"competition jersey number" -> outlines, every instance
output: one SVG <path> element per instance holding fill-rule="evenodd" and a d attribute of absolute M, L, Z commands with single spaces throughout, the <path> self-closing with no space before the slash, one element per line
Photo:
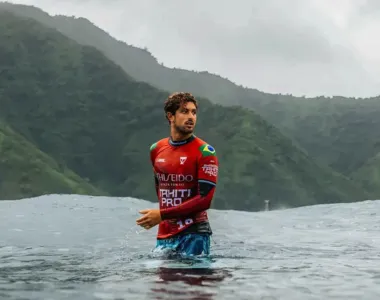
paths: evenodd
<path fill-rule="evenodd" d="M 176 223 L 179 225 L 179 229 L 181 229 L 188 225 L 192 224 L 194 222 L 192 218 L 189 218 L 185 220 L 184 223 L 185 223 L 184 225 L 182 220 L 180 220 Z"/>

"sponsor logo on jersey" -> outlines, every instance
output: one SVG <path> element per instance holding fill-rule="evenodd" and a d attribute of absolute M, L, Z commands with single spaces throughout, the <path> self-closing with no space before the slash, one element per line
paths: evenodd
<path fill-rule="evenodd" d="M 170 207 L 177 206 L 181 204 L 185 198 L 189 198 L 191 195 L 191 189 L 160 189 L 159 191 L 160 195 L 161 203 L 164 207 Z"/>
<path fill-rule="evenodd" d="M 157 173 L 156 175 L 157 179 L 161 182 L 175 182 L 179 183 L 184 182 L 192 182 L 194 179 L 192 175 L 180 174 L 165 174 Z"/>
<path fill-rule="evenodd" d="M 204 164 L 202 167 L 203 172 L 208 175 L 211 176 L 212 176 L 216 177 L 218 174 L 218 166 L 213 164 Z"/>
<path fill-rule="evenodd" d="M 180 164 L 183 165 L 187 159 L 187 157 L 180 157 Z"/>

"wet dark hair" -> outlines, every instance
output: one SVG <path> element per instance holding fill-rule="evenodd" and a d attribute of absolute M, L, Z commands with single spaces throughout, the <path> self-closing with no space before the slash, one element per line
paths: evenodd
<path fill-rule="evenodd" d="M 198 104 L 196 99 L 195 98 L 191 93 L 185 92 L 175 92 L 168 97 L 165 102 L 164 108 L 165 114 L 165 116 L 168 120 L 167 113 L 170 112 L 173 116 L 177 110 L 184 104 L 188 102 L 193 102 L 197 109 L 198 108 Z M 168 119 L 169 123 L 171 122 Z"/>

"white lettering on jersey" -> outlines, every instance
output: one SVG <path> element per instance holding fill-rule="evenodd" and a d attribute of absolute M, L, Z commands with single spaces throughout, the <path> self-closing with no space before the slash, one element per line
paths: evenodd
<path fill-rule="evenodd" d="M 216 177 L 218 173 L 218 166 L 213 164 L 206 164 L 202 166 L 202 170 L 203 170 L 205 174 L 207 174 L 211 176 L 215 176 Z"/>
<path fill-rule="evenodd" d="M 157 173 L 156 175 L 158 180 L 162 182 L 191 182 L 193 181 L 193 177 L 192 175 L 178 174 L 167 174 Z"/>
<path fill-rule="evenodd" d="M 160 189 L 159 191 L 161 200 L 161 204 L 165 206 L 166 207 L 171 207 L 180 205 L 185 197 L 188 198 L 191 196 L 191 189 Z"/>

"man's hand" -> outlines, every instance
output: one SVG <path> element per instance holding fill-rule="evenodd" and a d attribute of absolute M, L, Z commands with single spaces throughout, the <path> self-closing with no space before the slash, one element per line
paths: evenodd
<path fill-rule="evenodd" d="M 146 209 L 138 212 L 145 215 L 136 220 L 137 225 L 141 225 L 139 226 L 146 228 L 144 229 L 149 229 L 155 226 L 161 222 L 162 220 L 161 216 L 160 211 L 159 209 Z"/>

